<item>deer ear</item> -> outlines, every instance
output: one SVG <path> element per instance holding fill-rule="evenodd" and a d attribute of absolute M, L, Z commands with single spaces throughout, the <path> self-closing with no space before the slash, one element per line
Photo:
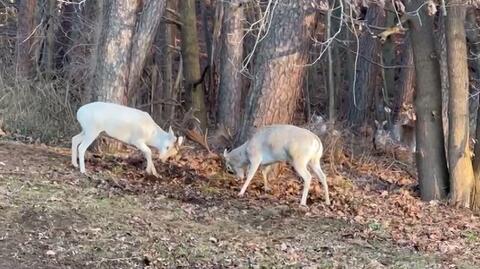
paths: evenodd
<path fill-rule="evenodd" d="M 169 134 L 174 135 L 174 133 L 171 126 L 169 126 L 169 132 L 168 130 Z"/>
<path fill-rule="evenodd" d="M 177 145 L 180 146 L 181 146 L 184 140 L 184 138 L 185 137 L 181 136 L 177 138 Z"/>
<path fill-rule="evenodd" d="M 226 159 L 228 152 L 228 151 L 226 148 L 223 153 L 223 155 Z"/>

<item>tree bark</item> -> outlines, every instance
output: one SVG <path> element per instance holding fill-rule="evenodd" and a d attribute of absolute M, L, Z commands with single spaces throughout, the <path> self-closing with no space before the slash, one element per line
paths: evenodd
<path fill-rule="evenodd" d="M 480 81 L 480 59 L 475 56 L 480 54 L 480 31 L 477 22 L 476 18 L 475 9 L 472 8 L 467 11 L 467 27 L 469 30 L 467 33 L 471 48 L 471 53 L 470 58 L 474 59 L 473 64 L 475 70 L 474 74 L 475 74 L 474 81 L 476 81 L 477 89 Z M 476 211 L 480 211 L 480 104 L 477 107 L 477 113 L 475 134 L 475 138 L 476 142 L 474 148 L 474 154 L 473 163 L 475 186 L 472 191 L 471 208 Z M 477 97 L 478 101 L 480 101 L 480 98 Z"/>
<path fill-rule="evenodd" d="M 47 76 L 51 77 L 53 75 L 55 66 L 54 67 L 55 61 L 55 53 L 56 55 L 55 44 L 56 23 L 57 17 L 57 0 L 49 0 L 47 5 L 48 5 L 47 17 L 48 25 L 46 42 L 45 46 L 46 48 L 45 53 L 46 51 L 45 73 L 46 71 Z"/>
<path fill-rule="evenodd" d="M 161 113 L 163 112 L 162 119 L 166 120 L 170 120 L 174 119 L 175 115 L 175 110 L 176 106 L 172 103 L 177 99 L 177 94 L 176 90 L 174 86 L 173 69 L 173 55 L 174 53 L 172 48 L 175 47 L 176 28 L 170 23 L 165 23 L 162 30 L 163 32 L 163 42 L 161 46 L 162 50 L 162 59 L 158 59 L 158 62 L 162 64 L 163 76 L 163 94 L 161 95 L 166 103 L 162 105 L 163 109 Z M 174 10 L 176 10 L 176 5 L 171 1 L 167 1 L 167 8 Z"/>
<path fill-rule="evenodd" d="M 247 99 L 246 109 L 239 137 L 237 142 L 245 141 L 255 128 L 276 123 L 288 123 L 292 121 L 298 100 L 301 94 L 306 70 L 305 65 L 308 59 L 308 53 L 311 42 L 311 36 L 316 25 L 315 11 L 312 7 L 315 1 L 307 0 L 300 1 L 296 0 L 287 0 L 276 6 L 268 33 L 258 46 L 254 62 L 254 67 L 251 73 L 255 75 Z"/>
<path fill-rule="evenodd" d="M 404 43 L 401 48 L 402 54 L 400 63 L 403 67 L 400 71 L 398 81 L 396 84 L 396 89 L 394 90 L 393 107 L 393 112 L 392 119 L 393 123 L 397 122 L 399 113 L 404 105 L 409 104 L 413 104 L 413 99 L 415 83 L 415 71 L 413 57 L 413 53 L 411 43 L 411 39 L 410 35 L 406 35 L 405 38 Z"/>
<path fill-rule="evenodd" d="M 441 14 L 436 15 L 436 21 L 435 25 L 438 25 L 434 35 L 435 39 L 436 50 L 440 67 L 440 72 L 442 95 L 442 112 L 443 130 L 445 138 L 446 153 L 448 156 L 448 128 L 449 122 L 448 117 L 449 81 L 448 74 L 447 53 L 447 49 L 445 31 L 445 17 Z"/>
<path fill-rule="evenodd" d="M 433 30 L 433 19 L 427 15 L 423 0 L 413 0 L 408 3 L 407 8 L 408 11 L 418 10 L 421 24 L 419 18 L 413 18 L 409 20 L 413 53 L 415 66 L 416 90 L 415 107 L 417 116 L 416 125 L 416 141 L 417 145 L 416 160 L 419 181 L 421 194 L 421 198 L 426 201 L 444 199 L 448 192 L 448 174 L 444 143 L 442 120 L 442 106 L 440 76 L 440 72 L 437 55 L 435 53 Z"/>
<path fill-rule="evenodd" d="M 240 72 L 243 56 L 243 26 L 244 16 L 243 7 L 236 1 L 223 3 L 224 9 L 222 38 L 221 39 L 223 43 L 221 49 L 220 80 L 218 100 L 217 121 L 218 125 L 222 125 L 230 129 L 232 133 L 235 133 L 238 127 L 240 119 L 242 90 L 242 76 Z"/>
<path fill-rule="evenodd" d="M 128 104 L 127 92 L 130 67 L 130 56 L 133 43 L 133 39 L 136 19 L 136 13 L 138 6 L 138 1 L 122 0 L 111 0 L 105 1 L 103 9 L 106 13 L 104 17 L 103 25 L 101 35 L 98 46 L 97 63 L 92 86 L 96 89 L 99 100 L 107 101 L 122 104 Z"/>
<path fill-rule="evenodd" d="M 101 38 L 104 38 L 103 33 L 107 29 L 103 29 L 108 25 L 104 25 L 108 20 L 106 12 L 104 12 L 104 5 L 107 1 L 87 1 L 85 4 L 85 8 L 82 15 L 94 22 L 94 26 L 92 32 L 92 43 L 97 45 L 93 47 L 92 52 L 90 56 L 90 68 L 94 71 L 91 76 L 91 85 L 86 88 L 84 93 L 82 96 L 82 104 L 90 102 L 94 100 L 98 100 L 100 94 L 100 90 L 99 85 L 95 85 L 96 81 L 101 79 L 98 73 L 103 66 L 99 64 L 102 63 L 102 59 L 101 59 L 103 47 L 99 42 L 106 42 Z M 70 68 L 70 77 L 74 77 L 74 74 Z"/>
<path fill-rule="evenodd" d="M 346 54 L 345 67 L 343 79 L 346 81 L 346 90 L 342 91 L 338 99 L 341 104 L 340 109 L 339 117 L 343 119 L 347 119 L 349 111 L 349 106 L 351 99 L 351 95 L 353 92 L 353 82 L 355 75 L 355 67 L 356 69 L 355 60 L 355 54 L 352 52 L 357 50 L 352 47 L 357 47 L 356 39 L 351 31 L 346 26 L 345 29 L 342 33 L 342 39 L 356 41 L 351 43 L 352 44 L 347 43 L 344 49 Z M 342 0 L 345 10 L 345 12 L 349 17 L 354 15 L 350 8 L 350 0 Z M 350 23 L 350 21 L 347 22 Z"/>
<path fill-rule="evenodd" d="M 143 9 L 137 21 L 136 31 L 134 32 L 133 39 L 133 43 L 130 55 L 130 68 L 128 78 L 128 96 L 133 97 L 136 92 L 137 85 L 142 73 L 145 63 L 146 58 L 150 51 L 151 46 L 155 37 L 156 32 L 165 8 L 165 0 L 143 0 L 144 4 Z"/>
<path fill-rule="evenodd" d="M 332 47 L 334 43 L 333 43 L 328 46 L 327 50 L 328 68 L 328 115 L 329 121 L 333 123 L 336 119 L 336 93 L 335 89 L 336 89 L 334 82 L 334 71 L 332 55 Z M 327 19 L 326 25 L 327 39 L 330 39 L 332 35 L 332 11 L 330 8 L 327 12 L 326 21 Z"/>
<path fill-rule="evenodd" d="M 470 153 L 469 144 L 469 108 L 468 104 L 469 84 L 466 39 L 464 26 L 466 15 L 466 6 L 462 0 L 449 0 L 447 7 L 446 30 L 448 69 L 450 87 L 449 102 L 449 151 L 448 155 L 449 163 L 451 194 L 451 202 L 455 205 L 470 207 L 470 199 L 474 181 L 473 170 Z"/>
<path fill-rule="evenodd" d="M 35 15 L 36 5 L 37 1 L 33 0 L 18 0 L 18 12 L 17 19 L 18 17 L 17 30 L 16 53 L 16 70 L 17 76 L 27 78 L 32 75 L 34 68 L 35 63 L 33 60 L 32 55 L 30 51 L 32 44 L 33 39 L 32 37 L 35 26 Z"/>
<path fill-rule="evenodd" d="M 75 5 L 78 3 L 65 3 L 63 7 L 62 13 L 60 17 L 60 23 L 59 28 L 56 32 L 56 40 L 55 49 L 57 53 L 55 57 L 55 69 L 62 69 L 68 61 L 68 57 L 67 52 L 70 48 L 72 43 L 73 33 L 73 25 L 81 22 L 76 18 L 80 15 L 75 13 Z"/>
<path fill-rule="evenodd" d="M 194 115 L 200 120 L 200 125 L 204 131 L 207 127 L 207 115 L 205 103 L 205 94 L 202 82 L 197 84 L 201 77 L 199 58 L 199 47 L 197 33 L 196 19 L 195 0 L 180 0 L 180 6 L 182 25 L 181 33 L 182 43 L 183 71 L 185 82 L 185 86 L 187 97 L 187 105 L 195 111 Z"/>
<path fill-rule="evenodd" d="M 383 45 L 383 49 L 382 53 L 383 63 L 386 66 L 391 66 L 395 65 L 396 61 L 396 54 L 395 41 L 392 36 L 389 36 Z M 382 72 L 384 76 L 384 92 L 386 96 L 383 97 L 389 100 L 391 96 L 395 96 L 395 74 L 398 69 L 390 68 L 383 68 Z M 395 14 L 392 12 L 386 12 L 386 26 L 391 27 L 395 25 Z M 392 120 L 393 115 L 390 114 L 389 120 Z M 398 81 L 401 83 L 403 81 Z"/>
<path fill-rule="evenodd" d="M 380 62 L 380 48 L 378 40 L 374 38 L 370 33 L 366 32 L 360 39 L 359 50 L 358 66 L 356 66 L 356 76 L 357 78 L 351 96 L 348 114 L 348 121 L 355 127 L 359 127 L 367 121 L 372 121 L 374 109 L 374 102 L 375 90 L 377 86 L 380 69 L 378 65 L 373 64 L 364 58 L 370 59 L 375 62 Z M 368 8 L 365 19 L 369 25 L 384 26 L 385 22 L 385 17 L 384 10 L 375 4 L 371 4 Z"/>

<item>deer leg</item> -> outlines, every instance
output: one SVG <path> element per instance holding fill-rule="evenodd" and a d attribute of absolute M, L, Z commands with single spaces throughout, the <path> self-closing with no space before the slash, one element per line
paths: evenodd
<path fill-rule="evenodd" d="M 71 160 L 72 164 L 74 167 L 78 167 L 78 160 L 77 162 L 78 154 L 78 147 L 79 145 L 82 141 L 84 137 L 84 135 L 83 130 L 82 132 L 76 135 L 72 138 L 71 153 Z"/>
<path fill-rule="evenodd" d="M 323 187 L 324 191 L 325 199 L 325 203 L 328 205 L 332 204 L 330 203 L 329 192 L 327 183 L 326 178 L 326 176 L 321 168 L 320 164 L 320 160 L 315 160 L 310 163 L 310 168 L 312 169 L 319 179 Z"/>
<path fill-rule="evenodd" d="M 269 192 L 271 190 L 268 185 L 268 178 L 272 171 L 272 169 L 274 169 L 274 164 L 266 166 L 263 170 L 262 168 L 262 175 L 264 183 L 264 190 L 265 192 Z"/>
<path fill-rule="evenodd" d="M 261 161 L 259 160 L 251 160 L 250 163 L 247 174 L 247 177 L 245 182 L 241 190 L 238 195 L 241 197 L 242 196 L 243 196 L 248 186 L 253 178 L 255 174 L 255 173 L 260 165 Z"/>
<path fill-rule="evenodd" d="M 158 177 L 158 174 L 153 163 L 152 157 L 152 153 L 150 148 L 144 143 L 137 142 L 139 143 L 135 143 L 135 146 L 142 151 L 147 162 L 146 169 L 147 174 L 152 174 L 157 177 Z"/>
<path fill-rule="evenodd" d="M 311 175 L 307 168 L 307 164 L 303 161 L 294 161 L 293 166 L 296 172 L 303 178 L 304 182 L 304 186 L 301 201 L 300 205 L 301 204 L 302 206 L 306 206 L 307 198 L 311 182 Z"/>
<path fill-rule="evenodd" d="M 85 153 L 87 149 L 93 142 L 97 137 L 98 136 L 98 132 L 97 134 L 85 134 L 83 139 L 78 148 L 79 159 L 80 163 L 80 171 L 81 173 L 85 173 L 86 172 L 85 167 L 85 161 L 84 159 Z"/>

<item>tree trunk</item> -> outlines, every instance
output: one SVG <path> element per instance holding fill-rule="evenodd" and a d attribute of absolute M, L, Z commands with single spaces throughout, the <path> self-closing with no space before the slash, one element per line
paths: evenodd
<path fill-rule="evenodd" d="M 162 106 L 163 110 L 159 112 L 162 113 L 161 118 L 165 120 L 170 120 L 174 119 L 175 115 L 175 110 L 176 106 L 174 104 L 177 98 L 177 94 L 174 87 L 173 74 L 173 55 L 174 53 L 172 48 L 175 47 L 175 42 L 176 30 L 174 26 L 169 23 L 165 23 L 162 30 L 163 32 L 163 36 L 161 48 L 162 50 L 161 59 L 157 59 L 157 63 L 161 63 L 163 72 L 163 92 L 162 97 L 165 102 Z M 176 10 L 175 4 L 171 1 L 167 1 L 167 8 L 174 10 Z M 159 55 L 157 52 L 157 58 Z"/>
<path fill-rule="evenodd" d="M 391 96 L 395 96 L 395 75 L 396 69 L 390 67 L 395 65 L 396 61 L 395 41 L 391 35 L 383 45 L 383 49 L 382 53 L 383 63 L 385 66 L 389 66 L 389 68 L 383 68 L 384 80 L 384 92 L 386 96 L 383 97 L 389 100 Z M 392 12 L 386 12 L 387 16 L 386 17 L 386 26 L 391 27 L 395 25 L 395 14 Z M 391 121 L 394 116 L 390 114 L 390 119 Z M 404 42 L 408 44 L 408 41 Z M 403 82 L 399 81 L 401 83 Z"/>
<path fill-rule="evenodd" d="M 334 82 L 334 71 L 332 55 L 332 46 L 335 44 L 333 43 L 328 46 L 327 50 L 328 70 L 328 108 L 328 117 L 329 121 L 333 123 L 336 119 L 336 109 L 335 111 L 336 103 L 336 93 L 335 89 L 336 89 Z M 330 39 L 332 35 L 332 11 L 330 8 L 327 12 L 327 16 L 326 29 L 327 34 L 326 39 Z"/>
<path fill-rule="evenodd" d="M 235 134 L 240 121 L 241 105 L 242 76 L 240 72 L 243 56 L 243 26 L 244 16 L 243 7 L 236 1 L 224 2 L 224 9 L 222 39 L 220 71 L 220 80 L 218 100 L 217 123 L 230 129 Z"/>
<path fill-rule="evenodd" d="M 60 18 L 60 23 L 59 28 L 56 33 L 56 40 L 55 49 L 57 53 L 55 57 L 55 69 L 62 69 L 68 61 L 67 59 L 68 57 L 67 52 L 70 48 L 72 43 L 73 33 L 72 29 L 74 24 L 80 23 L 79 19 L 78 21 L 79 14 L 75 14 L 75 5 L 78 3 L 64 3 L 63 9 Z"/>
<path fill-rule="evenodd" d="M 35 26 L 35 15 L 36 5 L 37 1 L 33 0 L 18 0 L 18 12 L 17 19 L 18 17 L 17 28 L 16 55 L 16 70 L 17 76 L 27 78 L 32 75 L 35 63 L 33 60 L 32 55 L 30 51 L 32 44 L 33 39 L 31 35 L 33 35 L 33 31 Z"/>
<path fill-rule="evenodd" d="M 416 161 L 421 194 L 422 199 L 426 201 L 444 199 L 448 191 L 448 173 L 445 152 L 442 119 L 442 105 L 439 64 L 435 52 L 433 32 L 433 19 L 427 15 L 426 9 L 423 4 L 424 0 L 411 0 L 407 6 L 407 10 L 411 11 L 415 10 L 419 10 L 419 18 L 412 18 L 409 22 L 411 30 L 411 39 L 415 65 L 416 91 L 415 106 L 417 117 L 415 129 L 416 129 L 416 144 L 417 142 Z"/>
<path fill-rule="evenodd" d="M 480 54 L 480 31 L 476 20 L 475 9 L 472 8 L 467 11 L 467 27 L 469 30 L 467 33 L 471 48 L 471 53 L 470 58 L 474 59 L 473 64 L 475 70 L 474 74 L 475 74 L 474 80 L 472 80 L 476 82 L 477 89 L 480 82 L 480 59 L 477 57 L 473 57 Z M 474 147 L 474 151 L 473 166 L 474 172 L 475 186 L 472 191 L 471 208 L 476 211 L 480 211 L 480 106 L 477 106 L 477 113 L 475 135 L 476 142 Z M 477 97 L 477 100 L 480 101 L 480 98 Z"/>
<path fill-rule="evenodd" d="M 353 87 L 353 91 L 351 97 L 348 114 L 348 119 L 351 124 L 356 127 L 360 127 L 364 122 L 372 120 L 374 109 L 374 103 L 373 102 L 377 86 L 380 68 L 366 59 L 370 59 L 375 62 L 380 62 L 380 49 L 378 40 L 374 38 L 371 34 L 365 31 L 359 42 L 359 51 L 358 66 L 356 66 L 356 83 Z M 385 17 L 384 10 L 380 7 L 374 4 L 369 6 L 365 19 L 368 25 L 384 26 L 385 22 Z"/>
<path fill-rule="evenodd" d="M 352 32 L 347 26 L 345 29 L 342 33 L 342 38 L 346 40 L 350 40 L 354 41 L 351 44 L 347 43 L 345 48 L 346 56 L 344 76 L 343 79 L 346 80 L 346 90 L 342 91 L 339 95 L 339 99 L 341 104 L 340 109 L 340 116 L 343 120 L 348 118 L 349 106 L 351 99 L 351 95 L 353 92 L 353 82 L 355 75 L 355 67 L 356 69 L 355 60 L 355 56 L 353 47 L 357 47 L 357 41 Z M 349 16 L 353 16 L 353 12 L 351 12 L 349 0 L 340 0 L 344 2 L 345 13 Z"/>
<path fill-rule="evenodd" d="M 213 41 L 214 43 L 212 32 L 213 31 L 210 27 L 210 22 L 209 18 L 211 17 L 212 4 L 211 0 L 204 0 L 199 2 L 200 13 L 201 19 L 201 30 L 203 35 L 203 39 L 205 44 L 205 50 L 207 53 L 207 64 L 209 68 L 203 80 L 204 90 L 206 95 L 205 100 L 207 106 L 206 109 L 210 115 L 217 115 L 217 97 L 218 99 L 217 87 L 214 74 L 216 73 L 216 63 L 213 57 Z M 211 119 L 215 122 L 217 120 L 212 117 Z M 234 2 L 233 0 L 228 2 Z M 214 23 L 212 20 L 212 26 Z"/>
<path fill-rule="evenodd" d="M 50 77 L 54 74 L 55 52 L 55 35 L 56 31 L 57 9 L 57 0 L 48 0 L 48 9 L 47 13 L 48 23 L 47 33 L 46 44 L 45 43 L 46 51 L 45 49 L 46 54 L 45 71 L 47 76 Z"/>
<path fill-rule="evenodd" d="M 401 48 L 402 54 L 400 63 L 403 67 L 400 71 L 398 81 L 396 84 L 396 89 L 394 90 L 393 107 L 393 111 L 392 120 L 394 124 L 397 121 L 399 113 L 404 105 L 409 104 L 413 104 L 413 100 L 415 81 L 415 71 L 413 59 L 413 53 L 411 43 L 411 39 L 410 35 L 406 35 L 405 38 L 404 43 Z"/>
<path fill-rule="evenodd" d="M 201 127 L 204 131 L 207 127 L 207 115 L 205 103 L 205 95 L 204 88 L 202 83 L 198 83 L 201 77 L 199 58 L 200 54 L 197 34 L 195 0 L 180 0 L 180 6 L 182 25 L 181 33 L 182 41 L 183 72 L 185 81 L 185 86 L 187 97 L 187 105 L 195 111 L 194 115 L 200 120 Z"/>
<path fill-rule="evenodd" d="M 473 176 L 473 171 L 469 146 L 469 108 L 468 104 L 469 84 L 466 39 L 464 26 L 466 15 L 466 8 L 462 0 L 449 0 L 447 8 L 446 29 L 447 51 L 449 82 L 450 86 L 449 103 L 449 153 L 448 155 L 449 163 L 451 194 L 451 202 L 456 205 L 468 207 L 470 206 L 471 193 L 474 181 Z"/>
<path fill-rule="evenodd" d="M 445 16 L 442 14 L 438 14 L 436 17 L 437 22 L 434 24 L 438 27 L 434 34 L 435 40 L 436 50 L 440 67 L 440 72 L 442 95 L 442 116 L 444 137 L 446 149 L 445 151 L 448 156 L 448 127 L 449 123 L 448 116 L 448 111 L 449 81 L 448 74 L 447 53 L 447 49 L 445 33 Z"/>
<path fill-rule="evenodd" d="M 102 31 L 98 46 L 97 62 L 94 80 L 92 86 L 97 89 L 98 99 L 100 100 L 112 102 L 120 104 L 127 104 L 128 100 L 127 96 L 128 82 L 130 67 L 130 56 L 133 43 L 133 38 L 136 19 L 137 1 L 123 0 L 110 0 L 104 2 L 103 10 L 106 12 L 104 18 Z"/>
<path fill-rule="evenodd" d="M 102 61 L 102 50 L 104 49 L 100 42 L 106 42 L 101 38 L 104 38 L 103 33 L 106 29 L 107 25 L 105 25 L 108 20 L 106 12 L 105 13 L 104 8 L 106 1 L 88 1 L 85 3 L 85 7 L 83 15 L 87 18 L 94 22 L 94 26 L 92 32 L 93 37 L 91 42 L 98 45 L 93 47 L 92 52 L 90 58 L 90 68 L 94 71 L 91 76 L 91 82 L 90 86 L 87 86 L 83 95 L 82 96 L 82 104 L 90 102 L 94 100 L 98 100 L 100 94 L 100 90 L 99 85 L 95 85 L 96 81 L 101 79 L 98 73 L 104 65 L 101 65 Z M 70 78 L 75 76 L 70 68 Z"/>
<path fill-rule="evenodd" d="M 305 64 L 307 63 L 312 34 L 316 24 L 315 11 L 312 7 L 315 1 L 284 0 L 281 5 L 276 6 L 268 33 L 258 46 L 252 72 L 254 78 L 247 99 L 246 109 L 238 142 L 245 141 L 256 127 L 277 123 L 291 123 L 295 112 L 298 99 L 301 95 L 305 73 Z"/>
<path fill-rule="evenodd" d="M 130 56 L 130 68 L 128 78 L 128 97 L 133 97 L 136 92 L 137 85 L 143 71 L 147 55 L 149 55 L 150 49 L 152 44 L 165 7 L 165 0 L 145 0 L 144 3 L 143 9 L 138 19 L 136 30 L 133 36 L 133 43 Z"/>

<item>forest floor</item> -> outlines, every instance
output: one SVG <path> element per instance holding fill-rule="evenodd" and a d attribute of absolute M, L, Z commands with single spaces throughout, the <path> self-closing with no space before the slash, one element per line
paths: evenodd
<path fill-rule="evenodd" d="M 324 161 L 331 193 L 332 206 L 325 206 L 321 185 L 315 182 L 311 190 L 307 208 L 299 207 L 301 181 L 288 169 L 284 169 L 280 177 L 271 181 L 272 192 L 264 193 L 261 179 L 256 177 L 243 198 L 238 198 L 237 193 L 242 183 L 223 173 L 220 160 L 202 149 L 195 147 L 184 149 L 178 158 L 166 164 L 155 162 L 161 178 L 143 175 L 144 160 L 139 152 L 133 150 L 130 154 L 100 155 L 88 153 L 87 176 L 81 174 L 70 165 L 70 150 L 66 148 L 6 141 L 0 141 L 0 268 L 272 268 L 480 268 L 480 219 L 467 210 L 451 208 L 441 203 L 424 203 L 419 200 L 415 181 L 402 165 L 383 156 L 360 157 L 335 165 Z"/>

